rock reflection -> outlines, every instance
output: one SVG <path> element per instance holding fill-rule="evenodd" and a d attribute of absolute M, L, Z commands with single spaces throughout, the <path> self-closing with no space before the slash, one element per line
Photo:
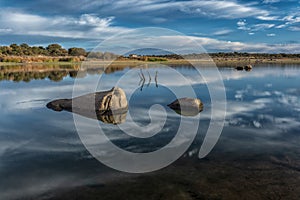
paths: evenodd
<path fill-rule="evenodd" d="M 126 120 L 127 113 L 128 109 L 127 108 L 123 110 L 121 111 L 123 112 L 104 112 L 89 110 L 76 110 L 72 111 L 72 112 L 83 116 L 88 118 L 95 119 L 107 124 L 121 124 L 125 122 Z"/>

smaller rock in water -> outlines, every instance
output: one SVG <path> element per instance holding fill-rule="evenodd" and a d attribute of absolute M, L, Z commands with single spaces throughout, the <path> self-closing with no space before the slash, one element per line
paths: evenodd
<path fill-rule="evenodd" d="M 195 116 L 202 111 L 203 111 L 203 104 L 200 99 L 194 98 L 181 98 L 174 101 L 171 104 L 167 105 L 176 112 L 181 115 L 188 116 Z"/>
<path fill-rule="evenodd" d="M 252 69 L 252 65 L 249 64 L 249 65 L 244 66 L 245 71 L 251 71 Z"/>
<path fill-rule="evenodd" d="M 242 71 L 244 68 L 241 66 L 237 66 L 235 69 L 239 71 Z"/>

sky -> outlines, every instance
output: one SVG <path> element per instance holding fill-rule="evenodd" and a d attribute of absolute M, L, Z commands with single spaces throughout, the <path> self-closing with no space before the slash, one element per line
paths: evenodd
<path fill-rule="evenodd" d="M 51 43 L 58 43 L 67 49 L 74 46 L 92 49 L 102 41 L 116 34 L 146 27 L 160 27 L 177 31 L 198 42 L 207 52 L 231 52 L 235 51 L 244 52 L 289 53 L 300 53 L 300 0 L 231 0 L 227 1 L 213 0 L 95 0 L 0 0 L 0 45 L 8 45 L 12 43 L 27 43 L 31 45 L 41 45 L 45 46 Z"/>

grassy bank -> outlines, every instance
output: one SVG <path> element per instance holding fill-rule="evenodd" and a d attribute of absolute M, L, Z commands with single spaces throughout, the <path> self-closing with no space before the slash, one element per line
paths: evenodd
<path fill-rule="evenodd" d="M 163 60 L 149 61 L 145 61 L 132 59 L 120 60 L 109 61 L 109 60 L 105 61 L 101 60 L 88 61 L 84 61 L 84 59 L 74 58 L 56 58 L 50 62 L 46 61 L 28 62 L 0 62 L 0 66 L 31 65 L 41 65 L 45 66 L 54 65 L 77 65 L 96 66 L 105 67 L 103 66 L 118 67 L 135 66 L 149 64 L 156 64 L 154 63 L 160 64 L 187 65 L 191 63 L 208 64 L 214 63 L 218 66 L 230 66 L 234 67 L 239 66 L 243 66 L 249 64 L 253 64 L 251 65 L 266 63 L 270 64 L 272 63 L 277 64 L 275 63 L 282 64 L 300 64 L 300 58 L 292 58 L 270 59 L 264 59 L 232 58 L 214 58 L 210 60 L 206 59 L 207 60 L 195 60 L 173 59 Z"/>

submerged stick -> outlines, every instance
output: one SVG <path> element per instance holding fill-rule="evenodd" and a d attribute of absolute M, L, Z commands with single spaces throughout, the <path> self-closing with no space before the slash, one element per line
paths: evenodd
<path fill-rule="evenodd" d="M 143 81 L 144 80 L 141 74 L 139 73 L 138 72 L 140 79 L 138 86 L 141 86 L 141 84 Z"/>
<path fill-rule="evenodd" d="M 144 75 L 142 69 L 140 69 L 142 78 L 143 79 L 145 80 L 145 76 Z"/>
<path fill-rule="evenodd" d="M 156 87 L 158 88 L 158 80 L 157 79 L 158 75 L 158 71 L 156 71 L 155 78 Z"/>
<path fill-rule="evenodd" d="M 140 90 L 141 91 L 142 91 L 145 83 L 145 77 L 143 73 L 142 69 L 140 69 L 142 79 L 141 80 L 142 84 Z"/>
<path fill-rule="evenodd" d="M 149 78 L 148 84 L 147 87 L 149 87 L 151 82 L 151 76 L 149 72 L 150 71 L 147 71 Z"/>
<path fill-rule="evenodd" d="M 141 86 L 140 91 L 142 91 L 145 83 L 145 79 L 144 78 Z"/>

